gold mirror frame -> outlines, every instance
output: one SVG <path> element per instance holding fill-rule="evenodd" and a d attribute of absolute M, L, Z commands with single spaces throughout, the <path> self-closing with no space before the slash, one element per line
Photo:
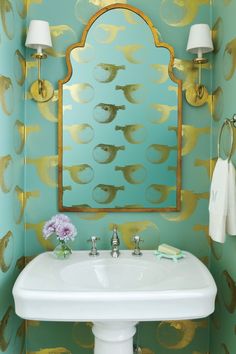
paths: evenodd
<path fill-rule="evenodd" d="M 154 26 L 150 19 L 140 10 L 128 4 L 113 4 L 105 7 L 98 11 L 88 22 L 82 34 L 81 41 L 73 44 L 68 47 L 66 51 L 66 63 L 68 71 L 66 77 L 62 80 L 58 80 L 58 155 L 58 205 L 59 211 L 68 212 L 173 212 L 180 211 L 181 203 L 181 159 L 182 137 L 182 80 L 176 78 L 173 73 L 174 57 L 174 49 L 167 43 L 159 41 L 157 29 Z M 176 132 L 178 145 L 177 146 L 177 158 L 176 181 L 176 207 L 152 208 L 107 208 L 99 208 L 77 207 L 73 206 L 69 207 L 63 205 L 63 85 L 69 81 L 73 72 L 70 57 L 71 51 L 76 48 L 82 48 L 85 46 L 88 33 L 91 27 L 98 18 L 105 13 L 114 9 L 126 9 L 131 11 L 140 16 L 146 23 L 149 27 L 152 33 L 154 40 L 155 47 L 162 47 L 168 49 L 170 54 L 170 59 L 168 69 L 169 78 L 178 85 L 178 89 L 177 128 Z"/>

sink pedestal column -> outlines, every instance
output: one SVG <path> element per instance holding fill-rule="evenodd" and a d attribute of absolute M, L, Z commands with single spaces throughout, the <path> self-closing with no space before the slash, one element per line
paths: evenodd
<path fill-rule="evenodd" d="M 94 354 L 133 354 L 133 337 L 136 332 L 136 326 L 137 322 L 113 322 L 107 321 L 105 322 L 95 322 L 92 329 L 93 333 L 95 337 L 95 343 Z"/>

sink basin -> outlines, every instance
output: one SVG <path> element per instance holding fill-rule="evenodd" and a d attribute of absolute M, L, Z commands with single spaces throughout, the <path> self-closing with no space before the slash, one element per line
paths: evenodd
<path fill-rule="evenodd" d="M 207 268 L 193 255 L 186 252 L 186 257 L 176 263 L 167 259 L 159 259 L 155 256 L 153 251 L 143 251 L 142 257 L 132 256 L 131 251 L 122 251 L 119 258 L 112 258 L 109 251 L 101 251 L 99 257 L 89 257 L 88 251 L 74 251 L 70 258 L 64 261 L 55 259 L 52 253 L 48 252 L 41 254 L 28 264 L 16 281 L 13 291 L 17 314 L 26 319 L 66 321 L 111 320 L 140 320 L 145 321 L 157 320 L 198 318 L 207 316 L 214 311 L 214 300 L 216 293 L 216 287 L 213 279 Z"/>
<path fill-rule="evenodd" d="M 135 324 L 139 321 L 170 320 L 189 319 L 205 317 L 214 312 L 214 302 L 216 294 L 216 285 L 208 269 L 192 254 L 185 252 L 186 257 L 177 262 L 167 259 L 160 259 L 151 251 L 144 251 L 142 256 L 132 256 L 131 251 L 121 251 L 120 258 L 112 258 L 109 251 L 101 251 L 98 257 L 90 257 L 87 251 L 74 251 L 70 258 L 62 261 L 55 259 L 51 252 L 42 253 L 27 265 L 17 279 L 13 289 L 16 311 L 19 316 L 26 319 L 52 321 L 91 321 L 95 323 L 93 330 L 96 336 L 104 341 L 104 337 L 109 336 L 109 343 L 113 334 L 119 329 L 119 337 L 121 337 L 121 330 L 132 337 L 135 332 Z M 107 351 L 105 347 L 99 349 L 98 342 L 94 353 L 117 353 L 109 344 Z M 131 353 L 131 349 L 126 350 L 125 346 L 119 353 Z M 113 332 L 107 333 L 108 328 Z"/>

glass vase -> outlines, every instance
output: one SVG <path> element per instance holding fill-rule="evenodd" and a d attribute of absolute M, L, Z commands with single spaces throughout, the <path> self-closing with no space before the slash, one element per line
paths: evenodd
<path fill-rule="evenodd" d="M 56 247 L 53 252 L 54 256 L 58 259 L 66 259 L 72 254 L 72 250 L 71 249 L 65 242 L 66 241 L 59 241 L 59 243 Z"/>

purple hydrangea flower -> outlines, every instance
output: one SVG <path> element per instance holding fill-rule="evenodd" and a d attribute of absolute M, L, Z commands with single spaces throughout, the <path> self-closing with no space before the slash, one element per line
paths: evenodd
<path fill-rule="evenodd" d="M 58 239 L 62 241 L 66 242 L 70 240 L 74 240 L 74 239 L 77 234 L 77 230 L 75 226 L 71 223 L 69 217 L 63 214 L 58 214 L 54 216 L 50 219 L 50 220 L 46 222 L 43 228 L 43 235 L 45 239 L 46 239 L 55 233 Z"/>
<path fill-rule="evenodd" d="M 63 214 L 57 214 L 50 219 L 53 220 L 55 223 L 60 224 L 58 223 L 70 222 L 70 218 L 67 216 Z"/>
<path fill-rule="evenodd" d="M 74 240 L 75 237 L 77 233 L 77 231 L 74 225 L 68 222 L 66 222 L 64 223 L 58 224 L 56 231 L 57 237 L 58 239 L 66 242 L 70 240 Z"/>
<path fill-rule="evenodd" d="M 56 228 L 55 221 L 54 221 L 51 219 L 45 223 L 43 229 L 43 234 L 45 238 L 46 239 L 54 233 L 56 232 Z"/>

